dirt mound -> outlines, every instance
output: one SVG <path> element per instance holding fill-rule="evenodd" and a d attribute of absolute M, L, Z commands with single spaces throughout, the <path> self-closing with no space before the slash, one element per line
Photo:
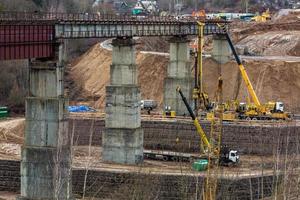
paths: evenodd
<path fill-rule="evenodd" d="M 272 20 L 265 22 L 236 22 L 231 24 L 231 29 L 233 33 L 235 41 L 239 41 L 249 36 L 253 35 L 257 35 L 270 32 L 277 31 L 281 31 L 284 33 L 288 33 L 291 31 L 300 31 L 300 12 L 292 11 L 283 11 L 283 13 L 278 13 L 274 16 Z"/>
<path fill-rule="evenodd" d="M 169 51 L 169 47 L 168 38 L 163 37 L 142 37 L 137 40 L 137 44 L 136 49 L 142 51 L 148 51 L 163 52 L 167 52 Z"/>
<path fill-rule="evenodd" d="M 72 66 L 70 70 L 70 75 L 72 79 L 76 82 L 76 87 L 84 89 L 78 94 L 78 97 L 82 97 L 86 100 L 90 100 L 94 99 L 96 103 L 93 105 L 97 108 L 103 108 L 105 103 L 105 86 L 108 85 L 110 79 L 110 75 L 109 71 L 112 60 L 111 59 L 111 52 L 101 48 L 99 44 L 98 44 L 93 47 L 86 53 L 79 58 Z M 141 91 L 142 99 L 153 99 L 158 101 L 159 105 L 161 105 L 162 101 L 163 80 L 166 74 L 166 70 L 168 62 L 168 58 L 164 56 L 158 55 L 154 55 L 137 53 L 137 59 L 136 59 L 139 70 L 138 81 L 141 87 Z"/>
<path fill-rule="evenodd" d="M 10 159 L 14 160 L 16 159 L 20 159 L 21 149 L 21 144 L 23 144 L 24 140 L 25 120 L 22 118 L 18 119 L 12 119 L 0 121 L 0 158 L 3 159 Z"/>
<path fill-rule="evenodd" d="M 259 61 L 249 60 L 245 60 L 245 66 L 248 72 L 250 78 L 258 95 L 262 102 L 266 102 L 271 100 L 284 102 L 288 110 L 296 112 L 300 112 L 300 93 L 295 92 L 300 90 L 300 81 L 298 77 L 300 76 L 300 62 L 266 60 L 260 59 Z M 105 101 L 105 87 L 109 81 L 109 67 L 111 63 L 111 52 L 101 49 L 99 45 L 95 45 L 90 51 L 83 55 L 71 69 L 73 77 L 76 77 L 76 81 L 81 84 L 85 94 L 96 98 L 96 108 L 103 108 Z M 218 75 L 221 71 L 224 81 L 224 100 L 231 100 L 236 98 L 242 101 L 246 101 L 246 97 L 248 96 L 246 88 L 240 75 L 239 69 L 234 61 L 221 66 L 212 59 L 204 59 L 204 88 L 213 100 L 218 82 Z M 137 52 L 137 62 L 139 69 L 138 81 L 141 88 L 142 99 L 156 99 L 161 107 L 163 98 L 163 81 L 166 75 L 166 70 L 168 63 L 168 57 L 159 55 L 143 54 Z"/>
<path fill-rule="evenodd" d="M 5 142 L 9 143 L 10 142 L 18 144 L 22 144 L 24 140 L 25 122 L 25 120 L 21 118 L 19 119 L 15 119 L 0 121 L 0 142 Z"/>
<path fill-rule="evenodd" d="M 300 92 L 296 92 L 300 90 L 300 81 L 298 77 L 300 76 L 300 62 L 274 61 L 267 60 L 263 61 L 245 60 L 245 66 L 250 79 L 257 94 L 262 103 L 267 102 L 271 100 L 276 101 L 283 101 L 287 110 L 299 113 L 300 111 Z M 233 100 L 236 96 L 238 100 L 245 101 L 248 95 L 246 87 L 240 75 L 238 67 L 234 61 L 233 61 L 221 66 L 212 59 L 204 59 L 204 90 L 207 91 L 210 97 L 214 97 L 215 92 L 217 87 L 219 70 L 221 70 L 223 79 L 223 94 L 224 100 Z"/>
<path fill-rule="evenodd" d="M 300 19 L 300 9 L 283 9 L 281 10 L 273 16 L 273 20 L 271 21 L 278 22 L 289 22 L 294 21 L 298 19 Z"/>
<path fill-rule="evenodd" d="M 290 55 L 291 56 L 300 56 L 300 49 L 299 51 L 300 43 L 300 31 L 291 31 L 287 32 L 279 31 L 272 31 L 270 32 L 250 35 L 243 39 L 238 42 L 237 45 L 244 47 L 246 53 L 252 55 L 278 56 Z"/>
<path fill-rule="evenodd" d="M 299 48 L 300 44 L 300 12 L 297 12 L 289 10 L 283 10 L 276 14 L 271 21 L 263 22 L 237 22 L 232 24 L 232 36 L 235 43 L 245 49 L 245 54 L 256 55 L 281 56 L 289 55 L 290 56 L 300 56 Z"/>

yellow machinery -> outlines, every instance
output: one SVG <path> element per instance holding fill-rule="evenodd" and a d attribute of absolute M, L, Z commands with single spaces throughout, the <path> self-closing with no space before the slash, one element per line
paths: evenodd
<path fill-rule="evenodd" d="M 166 106 L 164 109 L 163 113 L 163 117 L 174 118 L 176 117 L 176 111 L 170 109 L 172 108 L 170 106 Z"/>
<path fill-rule="evenodd" d="M 204 26 L 205 24 L 201 22 L 197 22 L 198 24 L 198 37 L 197 42 L 198 40 L 197 48 L 195 64 L 195 86 L 193 92 L 193 98 L 195 101 L 195 109 L 197 112 L 197 102 L 199 101 L 200 105 L 198 106 L 204 108 L 206 111 L 206 119 L 210 121 L 214 120 L 215 118 L 215 114 L 214 110 L 218 108 L 215 102 L 211 102 L 209 98 L 208 94 L 203 91 L 203 60 L 202 56 L 203 54 L 204 36 L 203 32 Z M 236 113 L 231 111 L 226 110 L 227 104 L 223 104 L 223 105 L 225 109 L 222 115 L 223 120 L 228 121 L 232 121 L 236 119 Z M 215 94 L 216 98 L 221 93 L 220 91 L 222 87 L 222 79 L 223 78 L 219 77 L 218 85 L 216 95 Z M 217 102 L 221 102 L 220 99 L 215 98 Z"/>
<path fill-rule="evenodd" d="M 195 109 L 197 112 L 197 101 L 200 100 L 200 107 L 203 102 L 205 106 L 207 101 L 208 103 L 209 101 L 208 96 L 207 94 L 203 92 L 202 75 L 202 56 L 203 52 L 204 34 L 204 26 L 205 24 L 201 22 L 197 22 L 198 24 L 198 42 L 196 55 L 195 62 L 195 86 L 193 92 L 193 97 L 195 101 Z"/>
<path fill-rule="evenodd" d="M 238 164 L 239 160 L 238 152 L 236 150 L 232 150 L 227 147 L 221 147 L 222 129 L 222 115 L 224 108 L 223 106 L 218 104 L 217 109 L 214 109 L 214 120 L 212 120 L 211 125 L 210 138 L 208 139 L 204 131 L 195 115 L 192 110 L 181 90 L 180 87 L 177 87 L 177 91 L 180 95 L 193 121 L 197 131 L 200 137 L 205 149 L 205 154 L 208 154 L 204 157 L 208 160 L 207 175 L 204 186 L 203 199 L 206 200 L 216 200 L 216 194 L 218 182 L 218 173 L 219 165 L 228 166 L 229 163 Z"/>
<path fill-rule="evenodd" d="M 269 10 L 269 9 L 267 10 L 260 15 L 258 15 L 254 17 L 251 18 L 251 21 L 260 22 L 265 22 L 269 20 L 271 20 L 271 16 Z"/>
<path fill-rule="evenodd" d="M 264 120 L 273 119 L 281 119 L 285 120 L 290 118 L 289 114 L 285 112 L 284 113 L 283 103 L 281 102 L 269 102 L 265 104 L 261 104 L 252 85 L 245 68 L 236 52 L 236 51 L 229 35 L 225 27 L 224 28 L 223 26 L 225 35 L 233 54 L 240 70 L 240 72 L 245 83 L 253 103 L 249 103 L 246 105 L 246 109 L 242 109 L 238 108 L 237 110 L 239 115 L 239 118 L 244 119 L 260 119 Z"/>

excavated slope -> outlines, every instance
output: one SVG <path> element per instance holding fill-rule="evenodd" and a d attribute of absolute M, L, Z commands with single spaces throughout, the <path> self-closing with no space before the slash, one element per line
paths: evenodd
<path fill-rule="evenodd" d="M 300 88 L 300 62 L 276 61 L 264 60 L 260 61 L 246 60 L 244 64 L 254 88 L 258 96 L 262 103 L 272 100 L 277 101 L 281 101 L 285 103 L 287 109 L 294 112 L 300 112 L 300 93 L 298 92 Z M 213 97 L 216 90 L 218 79 L 218 75 L 220 70 L 222 71 L 223 83 L 223 92 L 224 100 L 228 100 L 236 98 L 241 101 L 245 101 L 248 95 L 245 85 L 239 71 L 238 67 L 234 61 L 229 62 L 221 66 L 212 59 L 206 59 L 204 63 L 204 90 L 209 92 L 210 97 Z"/>
<path fill-rule="evenodd" d="M 284 10 L 276 14 L 271 21 L 258 23 L 256 22 L 238 22 L 232 24 L 232 32 L 233 38 L 237 45 L 247 47 L 250 54 L 256 55 L 279 56 L 283 56 L 287 55 L 292 56 L 300 56 L 300 10 L 296 10 L 292 11 L 288 10 Z"/>
<path fill-rule="evenodd" d="M 80 87 L 84 90 L 77 96 L 88 97 L 92 97 L 91 99 L 95 99 L 96 96 L 96 102 L 94 106 L 98 108 L 103 108 L 105 101 L 105 86 L 109 84 L 110 76 L 109 70 L 112 60 L 110 51 L 103 49 L 98 44 L 93 47 L 86 53 L 79 58 L 74 64 L 71 69 L 70 74 L 72 78 L 76 83 L 77 87 Z M 163 80 L 166 75 L 166 68 L 168 61 L 168 57 L 164 56 L 137 53 L 137 57 L 136 61 L 139 69 L 138 82 L 141 87 L 141 91 L 142 99 L 153 99 L 157 101 L 160 106 L 162 102 Z"/>
<path fill-rule="evenodd" d="M 275 61 L 265 60 L 259 61 L 247 60 L 245 64 L 247 71 L 257 93 L 262 102 L 266 102 L 272 100 L 283 101 L 290 111 L 300 112 L 300 83 L 300 62 Z M 111 52 L 101 49 L 99 45 L 95 45 L 92 49 L 79 58 L 76 63 L 72 66 L 71 73 L 72 78 L 84 89 L 78 96 L 89 97 L 96 97 L 96 102 L 95 106 L 98 108 L 103 108 L 105 101 L 105 87 L 109 81 L 109 67 L 111 63 Z M 234 99 L 236 96 L 240 101 L 245 101 L 248 94 L 235 62 L 233 61 L 221 66 L 212 59 L 204 59 L 204 88 L 213 100 L 216 89 L 218 77 L 221 69 L 224 85 L 223 91 L 225 100 Z M 137 53 L 137 62 L 139 69 L 139 76 L 138 78 L 142 96 L 143 99 L 156 99 L 161 107 L 163 98 L 163 80 L 166 75 L 166 70 L 168 63 L 168 57 L 162 56 Z"/>

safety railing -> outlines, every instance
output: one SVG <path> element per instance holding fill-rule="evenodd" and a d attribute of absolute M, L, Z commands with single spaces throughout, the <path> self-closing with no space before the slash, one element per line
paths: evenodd
<path fill-rule="evenodd" d="M 87 22 L 98 21 L 129 22 L 141 22 L 145 23 L 150 22 L 162 23 L 166 22 L 179 23 L 194 23 L 197 21 L 201 21 L 207 23 L 214 23 L 212 24 L 221 23 L 230 23 L 224 20 L 210 19 L 190 17 L 186 17 L 164 16 L 146 16 L 124 15 L 117 15 L 107 14 L 103 15 L 99 13 L 55 13 L 33 12 L 0 12 L 0 21 L 59 21 L 74 21 L 74 22 L 78 21 Z"/>

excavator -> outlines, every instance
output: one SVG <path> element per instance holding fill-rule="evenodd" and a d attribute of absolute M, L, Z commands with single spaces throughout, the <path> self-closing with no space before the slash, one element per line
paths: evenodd
<path fill-rule="evenodd" d="M 290 114 L 284 111 L 284 104 L 281 102 L 275 102 L 271 101 L 267 103 L 263 104 L 262 104 L 257 95 L 253 87 L 245 68 L 240 58 L 237 53 L 230 37 L 226 29 L 226 27 L 222 26 L 218 25 L 223 28 L 223 31 L 236 61 L 240 70 L 241 75 L 246 85 L 249 94 L 253 102 L 254 103 L 242 104 L 244 103 L 238 105 L 236 111 L 238 114 L 238 118 L 240 119 L 271 120 L 286 120 L 291 118 Z"/>
<path fill-rule="evenodd" d="M 208 139 L 203 129 L 193 111 L 191 107 L 188 103 L 186 98 L 183 93 L 180 87 L 179 86 L 175 89 L 180 95 L 189 113 L 189 114 L 193 121 L 195 127 L 201 139 L 201 141 L 205 147 L 205 151 L 214 159 L 217 159 L 219 164 L 224 165 L 228 164 L 229 163 L 237 164 L 239 162 L 239 158 L 238 151 L 236 150 L 232 150 L 226 146 L 222 146 L 217 144 L 220 143 L 220 138 L 217 138 L 217 142 L 214 138 Z"/>

